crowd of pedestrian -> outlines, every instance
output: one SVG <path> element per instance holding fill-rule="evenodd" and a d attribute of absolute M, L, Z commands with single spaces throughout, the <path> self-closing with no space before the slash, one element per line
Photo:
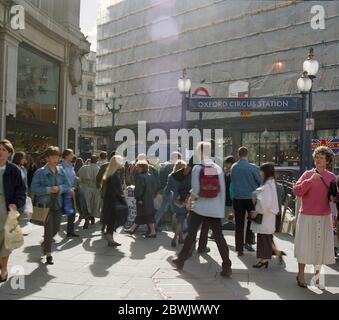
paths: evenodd
<path fill-rule="evenodd" d="M 29 207 L 48 207 L 48 215 L 43 224 L 44 232 L 41 244 L 48 266 L 53 264 L 53 239 L 60 229 L 63 214 L 67 215 L 66 238 L 76 238 L 81 236 L 80 228 L 87 229 L 96 223 L 101 223 L 101 229 L 109 247 L 118 248 L 121 244 L 114 239 L 117 229 L 125 226 L 130 211 L 126 199 L 126 188 L 133 186 L 136 209 L 134 223 L 123 231 L 128 235 L 134 235 L 142 225 L 147 227 L 144 237 L 156 242 L 157 232 L 161 232 L 161 223 L 166 212 L 172 212 L 174 220 L 171 246 L 175 248 L 182 244 L 177 258 L 172 260 L 177 269 L 183 269 L 185 262 L 192 254 L 200 230 L 198 253 L 207 253 L 211 250 L 207 247 L 209 230 L 213 230 L 210 238 L 215 241 L 222 260 L 221 276 L 229 277 L 232 273 L 232 263 L 229 256 L 229 248 L 222 230 L 235 230 L 235 250 L 240 258 L 246 250 L 253 253 L 255 243 L 258 262 L 252 267 L 267 269 L 274 254 L 281 263 L 286 253 L 277 247 L 273 235 L 280 230 L 282 207 L 285 195 L 283 186 L 276 181 L 274 164 L 266 163 L 259 167 L 249 161 L 250 156 L 246 147 L 238 148 L 238 159 L 231 155 L 225 158 L 222 169 L 213 159 L 213 145 L 209 142 L 200 142 L 196 148 L 197 163 L 193 163 L 193 157 L 186 163 L 179 152 L 174 152 L 168 163 L 160 163 L 154 155 L 139 154 L 136 160 L 129 163 L 114 152 L 109 155 L 102 151 L 99 156 L 93 155 L 85 161 L 75 156 L 73 150 L 67 149 L 60 153 L 59 147 L 49 147 L 40 158 L 20 152 L 15 153 L 14 148 L 8 140 L 2 140 L 0 144 L 0 216 L 0 242 L 1 270 L 0 283 L 8 279 L 8 260 L 11 253 L 5 246 L 4 231 L 8 211 L 17 210 L 22 216 Z M 319 147 L 313 153 L 315 169 L 306 171 L 294 186 L 294 194 L 302 200 L 297 220 L 295 242 L 295 254 L 300 268 L 296 280 L 300 287 L 307 288 L 304 271 L 307 264 L 314 265 L 318 285 L 321 266 L 335 263 L 333 228 L 336 224 L 330 204 L 335 203 L 339 208 L 339 196 L 335 193 L 339 188 L 339 178 L 328 170 L 333 160 L 333 152 L 326 147 Z M 79 230 L 75 230 L 77 213 Z"/>

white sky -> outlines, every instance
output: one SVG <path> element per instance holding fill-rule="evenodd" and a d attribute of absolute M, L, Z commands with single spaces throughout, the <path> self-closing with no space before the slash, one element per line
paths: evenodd
<path fill-rule="evenodd" d="M 84 36 L 88 36 L 88 40 L 91 44 L 91 49 L 92 51 L 96 51 L 97 43 L 96 41 L 97 37 L 97 14 L 99 6 L 99 0 L 81 0 L 80 21 L 80 25 L 82 32 L 86 35 Z"/>

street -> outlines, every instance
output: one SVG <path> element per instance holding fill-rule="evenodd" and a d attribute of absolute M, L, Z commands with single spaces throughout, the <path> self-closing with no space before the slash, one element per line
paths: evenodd
<path fill-rule="evenodd" d="M 65 237 L 65 222 L 63 222 L 61 230 L 56 238 L 54 258 L 56 265 L 48 266 L 42 263 L 40 243 L 43 231 L 41 227 L 31 225 L 23 229 L 27 234 L 24 246 L 13 253 L 10 257 L 9 266 L 13 273 L 13 267 L 21 266 L 25 269 L 24 289 L 13 290 L 11 287 L 12 279 L 0 286 L 0 299 L 7 300 L 37 300 L 41 299 L 84 300 L 224 300 L 247 300 L 261 299 L 265 300 L 288 299 L 339 299 L 339 263 L 324 269 L 326 289 L 322 290 L 314 287 L 303 289 L 296 285 L 297 262 L 293 255 L 293 237 L 287 234 L 279 234 L 275 239 L 279 248 L 287 253 L 284 265 L 280 265 L 275 257 L 270 262 L 268 269 L 257 270 L 251 267 L 257 261 L 255 253 L 245 252 L 243 257 L 238 258 L 234 250 L 234 231 L 224 231 L 230 250 L 230 257 L 232 261 L 233 274 L 230 279 L 219 277 L 221 259 L 214 241 L 209 241 L 210 253 L 199 256 L 196 251 L 186 263 L 183 272 L 176 271 L 169 262 L 179 248 L 171 248 L 170 244 L 172 233 L 165 231 L 158 233 L 157 239 L 144 239 L 139 232 L 135 237 L 118 233 L 114 239 L 123 245 L 117 249 L 108 246 L 101 233 L 99 222 L 87 230 L 78 230 L 83 238 L 69 239 Z M 307 266 L 306 280 L 310 282 L 312 275 L 312 268 Z"/>

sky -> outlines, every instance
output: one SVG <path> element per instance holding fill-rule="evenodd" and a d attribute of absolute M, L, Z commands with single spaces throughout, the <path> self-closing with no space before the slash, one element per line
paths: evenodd
<path fill-rule="evenodd" d="M 99 5 L 100 0 L 81 0 L 80 22 L 80 26 L 82 31 L 85 35 L 86 36 L 88 36 L 88 40 L 91 44 L 91 49 L 92 51 L 96 51 L 97 43 L 96 44 L 97 34 L 97 29 L 96 25 L 97 21 L 97 13 Z"/>

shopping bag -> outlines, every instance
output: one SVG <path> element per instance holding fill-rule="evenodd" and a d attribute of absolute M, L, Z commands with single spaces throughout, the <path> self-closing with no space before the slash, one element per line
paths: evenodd
<path fill-rule="evenodd" d="M 37 202 L 37 198 L 34 194 L 32 198 L 33 208 L 33 213 L 30 221 L 31 223 L 36 225 L 43 226 L 46 224 L 50 208 L 45 205 L 39 204 Z"/>
<path fill-rule="evenodd" d="M 162 202 L 163 196 L 158 193 L 156 197 L 154 199 L 154 206 L 155 210 L 159 210 L 161 206 Z"/>
<path fill-rule="evenodd" d="M 25 206 L 23 207 L 23 211 L 20 218 L 18 218 L 22 221 L 29 222 L 31 219 L 33 211 L 33 206 L 31 198 L 27 196 L 26 199 Z"/>
<path fill-rule="evenodd" d="M 5 246 L 8 250 L 12 251 L 19 248 L 24 244 L 24 240 L 23 233 L 18 223 L 18 217 L 20 216 L 19 212 L 12 210 L 8 213 L 8 215 L 4 229 L 4 242 Z"/>
<path fill-rule="evenodd" d="M 36 225 L 43 226 L 46 224 L 49 212 L 50 209 L 46 207 L 33 206 L 33 212 L 32 217 L 30 221 L 31 223 Z"/>

